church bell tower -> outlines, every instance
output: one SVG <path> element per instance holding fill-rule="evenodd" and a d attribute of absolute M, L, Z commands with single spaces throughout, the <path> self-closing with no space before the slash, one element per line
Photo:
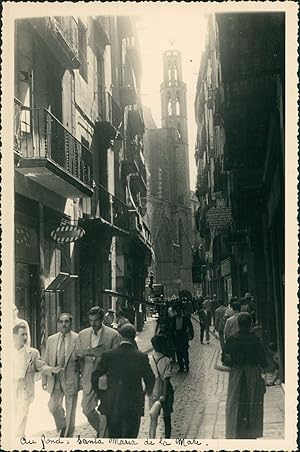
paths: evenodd
<path fill-rule="evenodd" d="M 160 88 L 161 92 L 161 96 L 162 128 L 174 128 L 176 131 L 176 146 L 174 153 L 176 172 L 176 179 L 178 194 L 177 200 L 179 204 L 189 207 L 190 203 L 189 159 L 188 150 L 187 116 L 186 95 L 186 85 L 182 79 L 182 66 L 181 53 L 177 50 L 171 49 L 163 52 L 163 81 Z"/>

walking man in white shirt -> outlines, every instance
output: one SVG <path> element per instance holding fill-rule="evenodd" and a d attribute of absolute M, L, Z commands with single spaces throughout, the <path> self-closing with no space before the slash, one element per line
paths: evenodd
<path fill-rule="evenodd" d="M 18 323 L 22 323 L 25 324 L 27 336 L 26 343 L 26 345 L 30 347 L 31 343 L 31 338 L 29 325 L 27 321 L 18 317 L 19 313 L 19 311 L 16 305 L 13 305 L 13 324 L 14 326 L 18 324 Z"/>
<path fill-rule="evenodd" d="M 102 324 L 104 313 L 103 309 L 97 306 L 91 308 L 88 314 L 90 327 L 85 329 L 80 332 L 77 339 L 76 350 L 77 356 L 81 358 L 81 380 L 83 392 L 82 403 L 82 409 L 90 424 L 94 428 L 97 433 L 97 437 L 107 437 L 107 429 L 106 416 L 100 414 L 96 409 L 98 402 L 98 397 L 92 387 L 91 376 L 101 358 L 104 351 L 117 347 L 120 343 L 120 337 L 118 332 L 111 328 Z"/>
<path fill-rule="evenodd" d="M 34 399 L 34 392 L 35 387 L 34 382 L 34 378 L 35 372 L 41 371 L 44 374 L 50 375 L 59 373 L 62 369 L 59 367 L 53 367 L 47 366 L 41 358 L 38 350 L 27 346 L 27 327 L 25 323 L 19 323 L 13 327 L 14 348 L 12 357 L 13 363 L 13 398 L 14 424 L 16 431 L 16 436 L 20 438 L 24 436 L 26 427 L 29 408 Z"/>
<path fill-rule="evenodd" d="M 51 413 L 53 415 L 59 437 L 72 437 L 75 429 L 75 419 L 77 404 L 78 393 L 80 386 L 80 376 L 79 359 L 75 353 L 75 348 L 78 334 L 71 330 L 72 326 L 72 315 L 68 313 L 62 313 L 58 315 L 57 323 L 58 327 L 58 333 L 48 337 L 46 344 L 45 360 L 46 364 L 53 366 L 57 365 L 64 369 L 57 375 L 43 377 L 43 389 L 50 393 L 50 397 L 48 406 Z M 65 399 L 66 413 L 63 407 L 63 399 Z"/>

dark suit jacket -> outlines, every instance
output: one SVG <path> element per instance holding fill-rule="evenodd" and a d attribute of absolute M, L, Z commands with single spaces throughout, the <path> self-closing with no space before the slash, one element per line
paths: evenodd
<path fill-rule="evenodd" d="M 200 324 L 204 325 L 206 326 L 210 324 L 211 317 L 211 313 L 208 309 L 206 314 L 205 311 L 203 308 L 199 310 L 198 313 Z"/>
<path fill-rule="evenodd" d="M 182 325 L 182 330 L 177 330 L 176 332 L 176 316 L 175 316 L 171 319 L 172 321 L 172 330 L 175 335 L 179 333 L 179 334 L 184 335 L 186 336 L 188 340 L 192 340 L 194 337 L 194 332 L 193 325 L 189 317 L 182 317 L 183 322 Z"/>
<path fill-rule="evenodd" d="M 92 375 L 92 386 L 101 401 L 100 409 L 101 413 L 114 417 L 135 415 L 142 416 L 144 413 L 144 394 L 142 386 L 142 378 L 145 384 L 147 393 L 151 395 L 155 382 L 155 378 L 149 363 L 148 355 L 136 349 L 133 344 L 123 343 L 117 348 L 104 352 L 101 359 Z M 107 391 L 99 391 L 98 386 L 99 377 L 107 373 Z"/>

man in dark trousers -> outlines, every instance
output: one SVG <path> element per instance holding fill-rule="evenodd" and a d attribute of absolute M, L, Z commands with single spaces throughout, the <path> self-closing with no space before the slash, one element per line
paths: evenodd
<path fill-rule="evenodd" d="M 205 331 L 206 337 L 206 343 L 209 344 L 210 342 L 210 334 L 209 329 L 211 321 L 211 314 L 209 310 L 205 304 L 204 303 L 202 307 L 198 312 L 199 319 L 200 325 L 200 339 L 202 344 L 203 344 L 204 334 Z"/>
<path fill-rule="evenodd" d="M 142 384 L 142 379 L 145 385 L 147 394 L 151 395 L 155 382 L 155 378 L 149 363 L 147 354 L 138 351 L 134 345 L 134 341 L 136 333 L 135 327 L 129 323 L 119 329 L 121 340 L 120 346 L 115 349 L 104 352 L 101 359 L 92 375 L 92 386 L 101 401 L 99 409 L 101 413 L 107 415 L 107 421 L 108 433 L 110 438 L 137 438 L 140 425 L 140 419 L 144 414 L 144 394 Z M 107 374 L 107 390 L 99 389 L 99 378 Z"/>
<path fill-rule="evenodd" d="M 176 309 L 176 315 L 172 319 L 172 327 L 175 347 L 176 351 L 177 359 L 179 366 L 179 372 L 183 372 L 184 370 L 189 371 L 189 350 L 188 352 L 189 344 L 189 340 L 192 340 L 194 337 L 194 331 L 192 323 L 190 318 L 183 316 L 182 308 L 179 303 Z"/>

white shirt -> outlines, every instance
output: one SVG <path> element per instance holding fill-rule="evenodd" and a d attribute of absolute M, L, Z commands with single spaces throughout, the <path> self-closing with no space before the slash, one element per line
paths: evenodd
<path fill-rule="evenodd" d="M 67 352 L 69 344 L 70 338 L 70 332 L 66 334 L 65 334 L 64 344 L 65 360 L 66 358 Z M 57 347 L 57 354 L 60 349 L 60 345 L 62 340 L 63 335 L 61 332 L 60 334 Z"/>
<path fill-rule="evenodd" d="M 13 357 L 13 361 L 14 377 L 16 379 L 25 378 L 26 369 L 25 367 L 26 359 L 25 361 L 26 355 L 25 350 L 26 350 L 24 345 L 21 349 L 14 349 Z"/>
<path fill-rule="evenodd" d="M 92 329 L 91 342 L 91 347 L 93 348 L 98 346 L 100 341 L 101 336 L 103 328 L 101 327 L 97 334 Z"/>

